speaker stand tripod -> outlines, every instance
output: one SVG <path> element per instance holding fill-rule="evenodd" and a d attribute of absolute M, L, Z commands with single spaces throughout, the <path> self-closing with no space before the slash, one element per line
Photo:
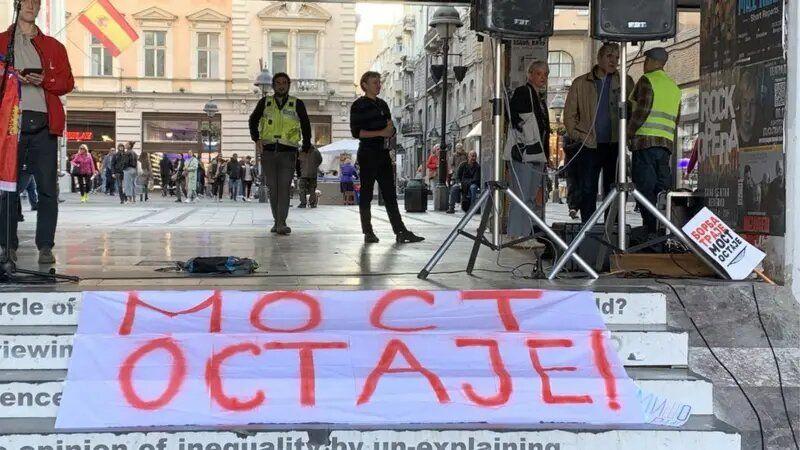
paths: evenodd
<path fill-rule="evenodd" d="M 418 274 L 419 279 L 426 279 L 459 235 L 464 235 L 475 242 L 467 266 L 467 273 L 472 274 L 480 246 L 485 245 L 495 252 L 534 238 L 533 236 L 519 239 L 505 244 L 501 243 L 500 226 L 501 194 L 505 193 L 515 203 L 529 216 L 533 223 L 547 235 L 550 240 L 564 250 L 568 248 L 567 244 L 532 210 L 509 188 L 508 184 L 500 181 L 502 174 L 502 161 L 500 153 L 502 138 L 502 113 L 503 109 L 501 99 L 504 95 L 502 79 L 502 37 L 494 37 L 494 70 L 493 127 L 494 150 L 493 159 L 493 181 L 487 182 L 483 193 L 459 222 L 425 266 Z M 484 208 L 480 224 L 476 235 L 467 234 L 464 229 L 481 208 Z M 598 278 L 597 272 L 578 255 L 574 253 L 570 256 L 594 279 Z M 492 217 L 491 242 L 484 235 Z M 538 257 L 538 268 L 534 276 L 542 276 L 541 257 Z"/>
<path fill-rule="evenodd" d="M 503 182 L 491 181 L 486 184 L 486 189 L 462 218 L 418 275 L 418 279 L 426 279 L 436 265 L 449 249 L 460 234 L 474 241 L 473 247 L 467 265 L 466 272 L 472 275 L 480 246 L 484 245 L 494 251 L 498 251 L 531 239 L 532 237 L 523 238 L 503 244 L 491 242 L 485 237 L 489 223 L 490 217 L 500 215 L 493 207 L 493 199 L 501 193 L 507 195 L 509 199 L 518 205 L 530 218 L 537 227 L 543 231 L 548 238 L 563 250 L 567 250 L 568 246 L 555 232 L 550 229 L 542 219 Z M 573 251 L 570 255 L 581 268 L 594 279 L 598 278 L 597 272 Z M 479 212 L 483 207 L 480 224 L 475 236 L 464 230 L 474 216 Z"/>
<path fill-rule="evenodd" d="M 635 200 L 675 235 L 679 239 L 701 260 L 717 274 L 724 279 L 729 279 L 704 253 L 693 244 L 686 234 L 661 213 L 645 196 L 635 189 L 634 185 L 627 182 L 627 121 L 628 115 L 626 98 L 621 98 L 619 105 L 619 144 L 618 155 L 617 184 L 614 190 L 608 194 L 599 208 L 595 211 L 570 244 L 566 251 L 556 263 L 548 279 L 553 280 L 564 267 L 569 258 L 573 256 L 587 235 L 588 230 L 593 227 L 610 207 L 615 200 L 618 202 L 618 227 L 619 249 L 624 252 L 626 248 L 626 205 L 628 194 L 632 195 Z M 627 43 L 623 41 L 620 45 L 620 92 L 625 96 L 627 92 Z"/>

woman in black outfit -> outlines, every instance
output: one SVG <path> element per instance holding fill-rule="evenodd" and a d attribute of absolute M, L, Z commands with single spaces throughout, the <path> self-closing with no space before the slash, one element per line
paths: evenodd
<path fill-rule="evenodd" d="M 390 157 L 388 140 L 396 134 L 388 104 L 378 97 L 381 90 L 380 74 L 371 71 L 362 74 L 360 84 L 366 95 L 356 100 L 351 107 L 350 118 L 352 136 L 360 140 L 357 159 L 360 170 L 361 188 L 359 207 L 362 229 L 366 244 L 380 242 L 373 230 L 371 223 L 371 205 L 375 181 L 378 183 L 397 243 L 411 243 L 423 241 L 423 237 L 417 236 L 407 230 L 402 220 L 397 202 L 397 197 L 392 162 Z"/>

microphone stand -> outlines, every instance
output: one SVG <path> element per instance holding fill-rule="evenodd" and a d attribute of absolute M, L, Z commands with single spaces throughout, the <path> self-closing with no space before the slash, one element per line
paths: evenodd
<path fill-rule="evenodd" d="M 57 274 L 54 268 L 46 272 L 17 268 L 15 262 L 9 259 L 11 208 L 18 205 L 12 205 L 12 192 L 2 192 L 0 195 L 4 196 L 6 207 L 6 234 L 5 251 L 0 258 L 0 282 L 7 283 L 22 283 L 55 282 L 59 280 L 74 282 L 79 282 L 79 277 Z M 21 8 L 21 0 L 14 0 L 14 9 L 13 21 L 10 31 L 10 38 L 6 50 L 4 63 L 5 65 L 0 83 L 0 103 L 4 98 L 7 88 L 7 81 L 15 62 L 14 58 L 15 40 Z M 18 274 L 33 276 L 33 279 L 18 278 Z M 18 192 L 16 199 L 19 201 Z"/>

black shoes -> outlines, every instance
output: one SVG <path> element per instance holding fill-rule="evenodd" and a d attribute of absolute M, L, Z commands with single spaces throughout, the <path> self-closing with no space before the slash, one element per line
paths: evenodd
<path fill-rule="evenodd" d="M 412 243 L 416 243 L 424 241 L 425 239 L 424 237 L 418 236 L 409 231 L 406 231 L 396 235 L 396 242 L 399 244 Z"/>
<path fill-rule="evenodd" d="M 375 232 L 371 232 L 369 233 L 365 233 L 364 238 L 364 242 L 367 244 L 379 243 L 379 238 L 373 233 Z"/>

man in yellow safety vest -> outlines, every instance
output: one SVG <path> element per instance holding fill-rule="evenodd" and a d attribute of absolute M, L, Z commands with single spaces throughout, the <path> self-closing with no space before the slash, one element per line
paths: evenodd
<path fill-rule="evenodd" d="M 286 73 L 276 73 L 272 80 L 274 95 L 262 98 L 251 115 L 249 121 L 249 127 L 252 140 L 257 143 L 257 151 L 261 152 L 261 168 L 266 178 L 271 210 L 275 223 L 270 231 L 282 235 L 290 234 L 291 230 L 286 223 L 291 192 L 291 185 L 296 167 L 298 149 L 307 150 L 311 148 L 311 126 L 305 105 L 301 100 L 289 95 L 291 80 Z"/>
<path fill-rule="evenodd" d="M 628 135 L 631 140 L 632 162 L 632 179 L 637 189 L 655 206 L 659 192 L 670 189 L 672 185 L 671 179 L 670 158 L 674 147 L 676 132 L 679 121 L 681 98 L 681 90 L 663 69 L 669 57 L 665 48 L 657 47 L 645 52 L 644 74 L 637 83 L 631 99 L 633 107 L 631 119 L 628 123 Z M 648 232 L 653 233 L 657 231 L 657 219 L 642 206 L 641 213 L 645 227 Z"/>

